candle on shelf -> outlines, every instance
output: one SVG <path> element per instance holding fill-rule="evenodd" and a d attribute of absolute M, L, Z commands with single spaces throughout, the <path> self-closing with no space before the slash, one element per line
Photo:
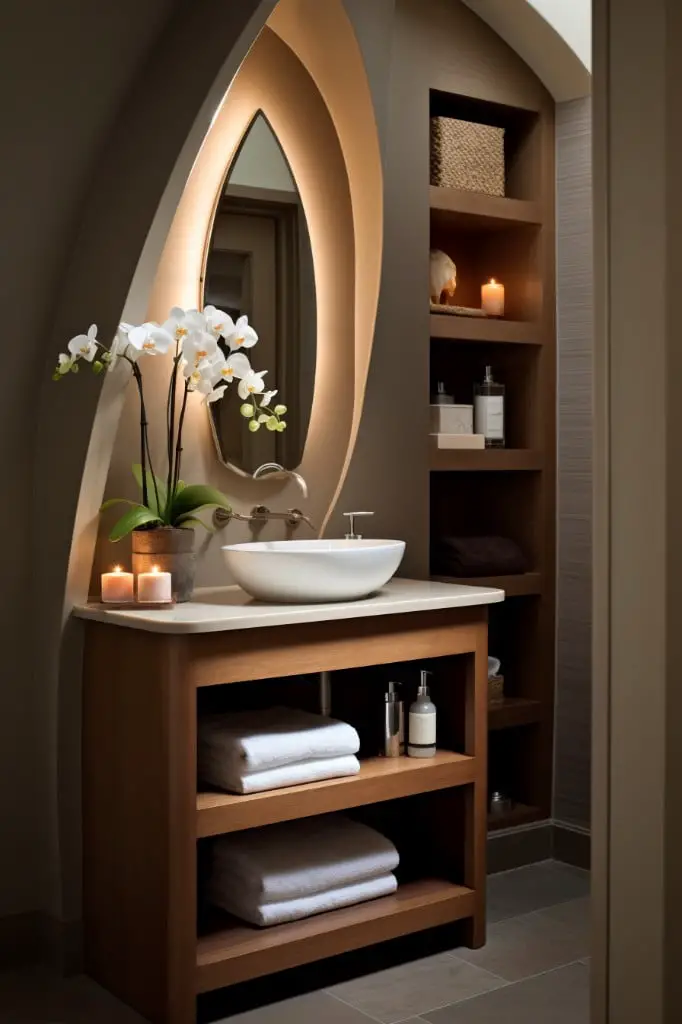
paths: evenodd
<path fill-rule="evenodd" d="M 137 574 L 137 603 L 164 603 L 172 601 L 172 577 L 170 572 L 161 572 L 157 566 L 153 566 L 150 572 Z"/>
<path fill-rule="evenodd" d="M 128 572 L 124 572 L 120 566 L 115 566 L 112 572 L 101 574 L 101 599 L 103 603 L 126 603 L 134 601 L 134 575 Z"/>
<path fill-rule="evenodd" d="M 504 286 L 492 278 L 488 283 L 483 285 L 481 291 L 481 296 L 482 308 L 487 315 L 492 316 L 498 316 L 502 317 L 504 314 Z"/>

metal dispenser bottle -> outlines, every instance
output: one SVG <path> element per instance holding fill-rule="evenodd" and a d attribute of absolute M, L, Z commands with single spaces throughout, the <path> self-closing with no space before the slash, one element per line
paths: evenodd
<path fill-rule="evenodd" d="M 404 723 L 404 702 L 400 699 L 398 690 L 400 683 L 389 682 L 388 691 L 385 695 L 384 740 L 384 754 L 388 757 L 397 757 L 404 754 L 405 748 Z"/>

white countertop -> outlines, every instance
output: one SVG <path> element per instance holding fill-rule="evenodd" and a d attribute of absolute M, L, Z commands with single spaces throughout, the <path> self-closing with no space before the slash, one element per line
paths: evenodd
<path fill-rule="evenodd" d="M 153 632 L 177 634 L 212 632 L 356 618 L 493 604 L 504 600 L 504 590 L 498 589 L 395 578 L 375 594 L 359 601 L 318 604 L 270 604 L 256 601 L 237 586 L 197 589 L 193 600 L 165 610 L 108 609 L 105 605 L 95 603 L 75 607 L 73 613 L 76 617 Z"/>

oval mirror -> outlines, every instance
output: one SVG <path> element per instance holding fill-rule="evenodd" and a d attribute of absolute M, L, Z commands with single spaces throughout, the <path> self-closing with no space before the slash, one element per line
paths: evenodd
<path fill-rule="evenodd" d="M 269 368 L 266 388 L 278 388 L 277 402 L 287 405 L 287 430 L 281 433 L 265 430 L 249 433 L 240 414 L 239 402 L 213 402 L 208 408 L 220 461 L 249 475 L 266 462 L 275 462 L 292 471 L 300 465 L 306 440 L 313 396 L 316 358 L 316 304 L 312 257 L 306 220 L 296 184 L 280 145 L 263 113 L 256 114 L 229 171 L 217 208 L 207 258 L 203 297 L 204 305 L 213 305 L 229 313 L 234 320 L 245 313 L 259 335 L 257 365 Z"/>

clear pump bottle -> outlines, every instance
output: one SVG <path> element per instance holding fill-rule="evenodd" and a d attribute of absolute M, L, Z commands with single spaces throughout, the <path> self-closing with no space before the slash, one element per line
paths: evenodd
<path fill-rule="evenodd" d="M 436 707 L 430 699 L 428 683 L 429 672 L 422 670 L 420 683 L 416 701 L 412 703 L 409 709 L 408 726 L 408 756 L 426 758 L 436 756 Z"/>

